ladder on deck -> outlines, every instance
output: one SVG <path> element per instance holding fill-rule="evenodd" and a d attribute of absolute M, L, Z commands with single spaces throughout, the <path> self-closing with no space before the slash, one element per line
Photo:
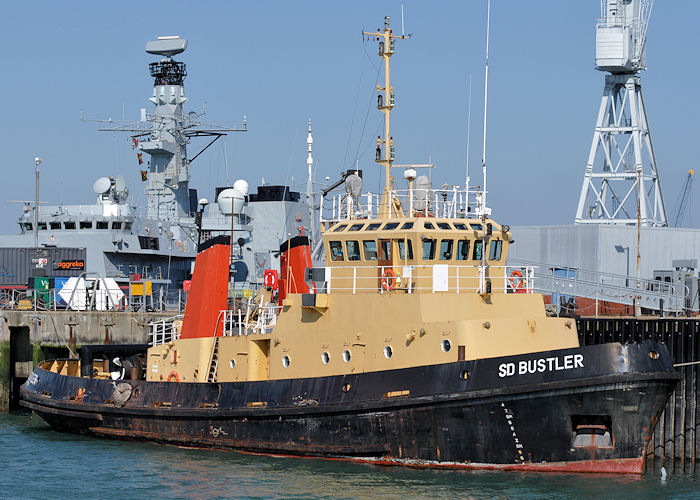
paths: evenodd
<path fill-rule="evenodd" d="M 210 360 L 209 370 L 207 382 L 212 382 L 210 383 L 216 382 L 218 363 L 218 355 L 219 337 L 217 336 L 214 341 L 214 344 L 212 350 L 212 354 Z"/>

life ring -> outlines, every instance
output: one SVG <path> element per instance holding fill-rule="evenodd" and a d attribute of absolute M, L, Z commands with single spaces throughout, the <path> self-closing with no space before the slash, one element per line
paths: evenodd
<path fill-rule="evenodd" d="M 179 374 L 175 371 L 171 371 L 171 372 L 169 375 L 167 380 L 168 382 L 172 382 L 174 378 L 175 382 L 180 382 Z"/>
<path fill-rule="evenodd" d="M 264 286 L 271 288 L 273 290 L 277 290 L 278 286 L 278 274 L 276 270 L 268 269 L 264 271 L 263 282 Z"/>
<path fill-rule="evenodd" d="M 393 290 L 396 285 L 396 275 L 392 268 L 387 268 L 382 275 L 382 280 L 381 284 L 383 289 L 389 291 Z"/>
<path fill-rule="evenodd" d="M 522 272 L 518 270 L 514 270 L 508 279 L 511 287 L 515 293 L 526 293 L 526 288 L 525 281 L 523 278 Z"/>

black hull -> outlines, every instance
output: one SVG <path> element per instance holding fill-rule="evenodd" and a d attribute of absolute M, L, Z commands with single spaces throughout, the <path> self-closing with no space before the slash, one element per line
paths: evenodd
<path fill-rule="evenodd" d="M 641 472 L 645 447 L 678 379 L 664 346 L 651 342 L 626 346 L 608 344 L 528 355 L 461 362 L 363 374 L 306 379 L 240 383 L 180 383 L 129 381 L 134 390 L 123 408 L 112 403 L 115 388 L 113 382 L 60 375 L 38 368 L 22 389 L 23 404 L 32 409 L 57 430 L 129 439 L 143 439 L 189 446 L 238 449 L 255 452 L 363 459 L 385 464 L 481 468 L 559 470 L 586 472 Z M 550 359 L 547 369 L 538 372 L 536 359 Z M 81 402 L 74 399 L 79 389 L 85 389 Z M 515 374 L 507 375 L 509 363 L 515 363 Z M 527 360 L 536 373 L 527 373 Z M 596 439 L 607 432 L 608 442 Z M 518 374 L 524 360 L 526 373 Z"/>

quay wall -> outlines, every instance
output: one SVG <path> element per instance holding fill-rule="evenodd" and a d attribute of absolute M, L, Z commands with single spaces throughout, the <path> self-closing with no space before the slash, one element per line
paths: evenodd
<path fill-rule="evenodd" d="M 0 411 L 6 412 L 18 406 L 18 388 L 29 376 L 37 363 L 48 357 L 68 357 L 71 350 L 77 354 L 77 349 L 84 344 L 142 344 L 148 342 L 149 322 L 173 316 L 178 313 L 170 312 L 111 312 L 89 311 L 32 311 L 4 310 L 0 313 Z"/>

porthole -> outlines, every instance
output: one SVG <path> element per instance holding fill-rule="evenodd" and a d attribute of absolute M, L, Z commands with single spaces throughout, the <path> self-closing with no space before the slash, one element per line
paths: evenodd
<path fill-rule="evenodd" d="M 321 356 L 321 357 L 323 364 L 328 364 L 330 360 L 329 353 L 327 352 L 323 352 Z"/>
<path fill-rule="evenodd" d="M 384 356 L 388 359 L 392 357 L 393 353 L 391 346 L 387 345 L 384 349 Z"/>
<path fill-rule="evenodd" d="M 460 374 L 460 378 L 463 380 L 467 380 L 469 378 L 470 374 L 470 373 L 467 369 Z"/>
<path fill-rule="evenodd" d="M 290 359 L 286 354 L 282 359 L 282 363 L 285 368 L 289 367 L 290 363 Z"/>
<path fill-rule="evenodd" d="M 342 356 L 344 362 L 349 362 L 351 358 L 351 354 L 349 350 L 347 350 L 347 349 L 343 351 Z"/>
<path fill-rule="evenodd" d="M 234 369 L 236 365 L 235 361 L 236 360 L 232 359 L 229 361 L 229 365 L 231 369 Z"/>
<path fill-rule="evenodd" d="M 443 339 L 441 342 L 441 348 L 443 352 L 449 352 L 451 348 L 451 344 L 449 340 L 447 339 Z"/>
<path fill-rule="evenodd" d="M 342 386 L 342 391 L 348 393 L 351 387 L 351 384 L 347 383 Z"/>

